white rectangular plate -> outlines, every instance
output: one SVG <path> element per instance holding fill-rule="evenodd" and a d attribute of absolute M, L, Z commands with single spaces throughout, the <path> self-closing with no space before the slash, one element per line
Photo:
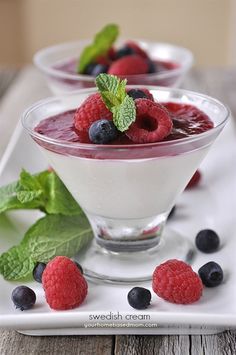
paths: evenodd
<path fill-rule="evenodd" d="M 170 227 L 175 229 L 189 238 L 193 241 L 196 234 L 202 228 L 212 228 L 219 233 L 222 243 L 221 249 L 217 253 L 211 254 L 196 253 L 193 265 L 195 271 L 206 262 L 213 260 L 219 263 L 224 270 L 225 276 L 224 283 L 216 288 L 210 289 L 205 289 L 200 301 L 191 305 L 176 305 L 164 301 L 152 294 L 152 304 L 147 310 L 137 311 L 131 308 L 127 301 L 127 293 L 134 285 L 127 286 L 89 283 L 89 291 L 85 302 L 78 308 L 68 311 L 52 311 L 46 303 L 41 285 L 36 283 L 28 284 L 35 290 L 37 297 L 37 305 L 31 310 L 22 312 L 14 308 L 11 299 L 11 292 L 19 283 L 6 282 L 0 275 L 1 300 L 0 305 L 0 327 L 4 328 L 17 329 L 26 334 L 37 335 L 100 334 L 189 334 L 214 333 L 231 328 L 236 328 L 236 279 L 235 262 L 236 240 L 235 215 L 236 207 L 236 138 L 232 121 L 227 126 L 214 145 L 201 167 L 203 178 L 199 187 L 191 190 L 185 191 L 177 203 L 176 214 L 169 223 Z M 21 167 L 33 172 L 43 170 L 47 165 L 39 150 L 24 133 L 19 125 L 16 129 L 0 164 L 0 186 L 18 178 Z M 11 246 L 18 243 L 27 229 L 39 216 L 38 212 L 20 211 L 14 211 L 0 217 L 0 252 L 6 251 Z M 150 282 L 142 285 L 151 289 Z"/>

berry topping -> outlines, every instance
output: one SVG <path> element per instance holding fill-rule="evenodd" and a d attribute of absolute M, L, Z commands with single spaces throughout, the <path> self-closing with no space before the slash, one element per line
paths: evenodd
<path fill-rule="evenodd" d="M 195 302 L 201 298 L 202 292 L 203 287 L 202 282 L 199 276 L 192 270 L 191 266 L 182 261 L 174 259 L 167 261 L 161 265 L 157 266 L 153 274 L 153 280 L 152 284 L 154 292 L 160 297 L 170 302 L 180 304 L 189 304 Z"/>
<path fill-rule="evenodd" d="M 177 139 L 187 137 L 192 135 L 201 133 L 213 128 L 214 124 L 207 115 L 196 107 L 191 105 L 185 104 L 181 104 L 172 102 L 164 103 L 163 104 L 168 111 L 172 119 L 173 123 L 173 129 L 171 133 L 167 138 L 167 140 Z"/>
<path fill-rule="evenodd" d="M 41 262 L 39 262 L 39 264 L 38 262 L 34 268 L 33 272 L 33 276 L 34 280 L 40 283 L 42 283 L 42 275 L 46 267 L 46 264 Z"/>
<path fill-rule="evenodd" d="M 207 287 L 214 287 L 220 285 L 223 280 L 223 271 L 220 265 L 215 262 L 211 261 L 201 267 L 198 272 L 203 284 Z"/>
<path fill-rule="evenodd" d="M 84 273 L 83 270 L 82 266 L 77 262 L 75 260 L 74 262 L 80 271 L 82 275 Z"/>
<path fill-rule="evenodd" d="M 127 296 L 128 302 L 130 305 L 131 306 L 136 309 L 145 309 L 150 305 L 151 297 L 151 293 L 148 289 L 141 287 L 133 287 L 129 292 Z"/>
<path fill-rule="evenodd" d="M 74 120 L 75 128 L 76 128 L 78 132 L 82 132 L 87 133 L 92 123 L 98 120 L 102 117 L 105 119 L 112 119 L 112 113 L 108 110 L 103 101 L 100 94 L 99 93 L 95 93 L 95 94 L 89 96 L 76 111 L 74 116 Z"/>
<path fill-rule="evenodd" d="M 11 298 L 15 306 L 21 310 L 21 311 L 26 310 L 27 310 L 33 307 L 36 301 L 36 296 L 34 291 L 28 287 L 26 286 L 17 286 L 12 292 Z"/>
<path fill-rule="evenodd" d="M 96 76 L 100 74 L 101 73 L 106 73 L 108 69 L 108 65 L 102 64 L 96 64 L 93 68 L 91 72 L 91 75 Z"/>
<path fill-rule="evenodd" d="M 206 230 L 201 230 L 197 235 L 195 241 L 195 243 L 198 249 L 203 252 L 206 253 L 211 253 L 217 251 L 219 248 L 220 243 L 220 239 L 216 232 L 210 229 L 204 229 Z"/>
<path fill-rule="evenodd" d="M 105 144 L 112 141 L 112 140 L 116 139 L 119 133 L 114 124 L 111 120 L 101 119 L 99 120 L 98 120 L 93 123 L 92 124 L 89 129 L 89 137 L 92 143 L 99 144 Z"/>
<path fill-rule="evenodd" d="M 138 55 L 128 55 L 117 60 L 112 63 L 108 71 L 109 74 L 118 75 L 129 75 L 144 74 L 148 72 L 148 65 L 146 60 L 140 56 Z"/>
<path fill-rule="evenodd" d="M 116 51 L 116 55 L 115 58 L 118 59 L 119 59 L 125 56 L 135 54 L 135 51 L 130 47 L 126 45 L 122 47 Z"/>
<path fill-rule="evenodd" d="M 201 174 L 199 170 L 197 170 L 192 177 L 188 183 L 186 187 L 186 189 L 190 189 L 198 185 L 201 179 Z"/>
<path fill-rule="evenodd" d="M 151 143 L 160 141 L 164 139 L 170 132 L 172 128 L 172 121 L 168 113 L 165 108 L 161 105 L 150 100 L 146 99 L 135 99 L 136 107 L 136 119 L 129 128 L 126 132 L 126 134 L 133 142 L 138 143 Z"/>
<path fill-rule="evenodd" d="M 126 44 L 127 47 L 133 50 L 133 53 L 135 53 L 140 56 L 144 58 L 144 59 L 148 59 L 148 55 L 136 42 L 132 41 L 128 41 Z"/>
<path fill-rule="evenodd" d="M 131 89 L 127 91 L 127 94 L 135 100 L 135 99 L 142 98 L 150 99 L 150 100 L 154 101 L 152 94 L 148 91 L 150 90 L 144 89 Z"/>
<path fill-rule="evenodd" d="M 48 303 L 51 308 L 57 310 L 62 310 L 71 309 L 76 307 L 80 305 L 84 300 L 87 294 L 87 283 L 76 264 L 68 258 L 63 256 L 58 256 L 51 260 L 47 265 L 42 277 L 42 281 L 47 303 Z"/>

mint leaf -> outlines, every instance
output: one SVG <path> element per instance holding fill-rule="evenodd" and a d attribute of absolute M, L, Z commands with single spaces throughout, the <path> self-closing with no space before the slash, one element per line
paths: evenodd
<path fill-rule="evenodd" d="M 64 255 L 69 257 L 73 256 L 86 244 L 92 239 L 93 234 L 89 223 L 84 214 L 75 217 L 69 216 L 61 216 L 55 215 L 48 216 L 41 219 L 28 230 L 22 242 L 23 244 L 27 244 L 31 256 L 35 261 L 48 262 L 49 260 L 57 255 Z"/>
<path fill-rule="evenodd" d="M 0 272 L 5 279 L 13 281 L 32 277 L 32 272 L 36 262 L 46 262 L 58 255 L 63 255 L 69 257 L 76 255 L 80 249 L 88 243 L 92 238 L 93 234 L 89 223 L 85 215 L 81 213 L 80 215 L 74 216 L 48 215 L 42 218 L 29 228 L 20 244 L 11 248 L 0 256 Z"/>
<path fill-rule="evenodd" d="M 97 87 L 106 106 L 113 114 L 113 120 L 114 124 L 119 131 L 123 132 L 127 130 L 131 124 L 135 121 L 136 117 L 136 109 L 134 100 L 126 93 L 126 80 L 122 80 L 117 77 L 113 75 L 103 74 L 99 74 L 96 78 L 95 82 Z"/>
<path fill-rule="evenodd" d="M 44 186 L 46 199 L 45 204 L 45 211 L 49 214 L 77 215 L 83 211 L 67 189 L 63 183 L 59 178 L 54 172 L 49 172 L 44 182 Z"/>
<path fill-rule="evenodd" d="M 12 248 L 8 250 L 8 252 L 3 253 L 0 258 L 0 272 L 3 276 L 4 278 L 8 280 L 15 281 L 20 279 L 24 279 L 32 274 L 33 269 L 35 265 L 35 263 L 32 259 L 27 249 L 20 245 L 18 246 L 12 247 Z"/>
<path fill-rule="evenodd" d="M 111 110 L 113 114 L 113 121 L 118 130 L 122 132 L 127 130 L 131 123 L 135 121 L 136 117 L 136 111 L 134 101 L 132 98 L 127 95 L 122 103 L 118 106 L 114 106 Z"/>
<path fill-rule="evenodd" d="M 30 174 L 24 170 L 22 170 L 19 181 L 0 188 L 0 213 L 10 210 L 17 209 L 39 209 L 49 214 L 77 215 L 81 213 L 81 208 L 71 195 L 65 186 L 59 178 L 54 172 L 45 171 L 35 175 Z"/>
<path fill-rule="evenodd" d="M 115 41 L 119 33 L 119 29 L 117 25 L 113 24 L 108 24 L 108 25 L 104 27 L 101 31 L 96 34 L 92 44 L 84 48 L 84 49 L 79 59 L 79 62 L 77 70 L 78 73 L 84 73 L 86 67 L 99 56 L 106 54 L 112 45 Z"/>

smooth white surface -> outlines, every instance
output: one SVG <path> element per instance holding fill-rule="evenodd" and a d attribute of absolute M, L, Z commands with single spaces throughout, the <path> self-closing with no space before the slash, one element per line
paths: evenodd
<path fill-rule="evenodd" d="M 212 228 L 218 232 L 221 238 L 222 246 L 218 252 L 210 255 L 197 252 L 193 267 L 197 271 L 200 266 L 209 261 L 213 260 L 220 263 L 225 273 L 225 282 L 220 286 L 213 289 L 205 289 L 200 301 L 191 305 L 175 305 L 164 301 L 153 294 L 151 307 L 143 311 L 138 311 L 131 308 L 126 299 L 127 293 L 132 286 L 115 286 L 95 284 L 90 283 L 88 296 L 84 304 L 74 310 L 61 312 L 51 311 L 45 301 L 41 285 L 34 283 L 28 285 L 36 290 L 37 298 L 37 304 L 32 310 L 23 312 L 14 309 L 10 296 L 13 288 L 22 283 L 7 282 L 0 278 L 1 301 L 0 306 L 0 326 L 6 328 L 35 330 L 29 334 L 47 334 L 49 328 L 49 334 L 93 334 L 91 330 L 83 328 L 85 324 L 91 323 L 88 317 L 96 314 L 105 315 L 111 312 L 115 315 L 119 312 L 125 322 L 126 315 L 150 315 L 149 323 L 157 323 L 160 328 L 142 328 L 142 333 L 146 334 L 150 332 L 154 334 L 162 333 L 212 333 L 236 326 L 236 283 L 235 260 L 236 236 L 234 215 L 236 208 L 236 160 L 235 133 L 232 124 L 228 124 L 212 148 L 202 165 L 203 179 L 198 189 L 185 191 L 178 200 L 176 214 L 168 225 L 193 240 L 197 232 L 203 228 Z M 33 172 L 41 169 L 46 166 L 44 159 L 30 140 L 25 138 L 23 133 L 19 132 L 11 143 L 0 165 L 0 185 L 16 179 L 22 166 Z M 29 225 L 39 215 L 34 212 L 23 212 L 17 211 L 0 216 L 0 251 L 2 252 L 18 242 Z M 119 333 L 141 333 L 133 328 L 121 328 L 116 330 L 103 328 L 103 334 Z M 142 323 L 142 319 L 131 322 Z M 143 285 L 150 288 L 150 282 Z M 109 322 L 105 319 L 102 324 Z M 98 327 L 95 333 L 99 333 Z"/>

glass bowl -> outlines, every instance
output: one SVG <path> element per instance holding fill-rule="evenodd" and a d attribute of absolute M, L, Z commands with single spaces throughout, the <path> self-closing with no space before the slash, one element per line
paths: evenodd
<path fill-rule="evenodd" d="M 46 78 L 49 86 L 53 94 L 61 94 L 83 88 L 94 87 L 94 77 L 89 75 L 79 74 L 70 69 L 70 73 L 57 67 L 69 63 L 70 66 L 71 61 L 75 63 L 75 67 L 83 48 L 92 41 L 84 40 L 83 41 L 71 42 L 61 44 L 45 48 L 36 53 L 34 57 L 34 62 L 37 68 L 39 68 Z M 175 64 L 173 69 L 149 74 L 129 75 L 125 77 L 130 85 L 137 85 L 139 84 L 147 86 L 151 85 L 164 86 L 171 86 L 176 87 L 180 85 L 185 75 L 192 65 L 193 61 L 193 55 L 191 51 L 185 48 L 166 43 L 162 43 L 140 40 L 135 40 L 136 43 L 148 53 L 152 60 L 159 60 Z M 117 42 L 117 48 L 121 47 L 126 42 L 123 40 Z"/>
<path fill-rule="evenodd" d="M 207 114 L 214 123 L 214 128 L 202 133 L 185 138 L 148 144 L 120 145 L 101 145 L 62 141 L 50 138 L 36 132 L 34 128 L 45 118 L 76 108 L 96 89 L 85 89 L 58 97 L 50 98 L 33 105 L 23 114 L 22 122 L 24 127 L 45 155 L 49 163 L 57 173 L 82 208 L 90 221 L 95 237 L 91 245 L 78 256 L 78 261 L 82 264 L 87 276 L 102 281 L 127 283 L 149 280 L 156 265 L 170 258 L 175 258 L 189 261 L 192 249 L 191 245 L 184 237 L 165 227 L 167 218 L 178 197 L 182 192 L 190 179 L 207 153 L 212 144 L 224 126 L 229 116 L 229 111 L 222 103 L 208 96 L 180 89 L 147 87 L 155 98 L 160 102 L 170 101 L 190 104 L 196 106 Z"/>

